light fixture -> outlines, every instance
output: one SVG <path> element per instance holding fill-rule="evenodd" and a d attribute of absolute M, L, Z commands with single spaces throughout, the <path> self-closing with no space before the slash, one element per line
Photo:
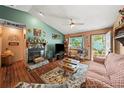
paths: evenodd
<path fill-rule="evenodd" d="M 9 5 L 12 7 L 16 7 L 16 5 Z"/>
<path fill-rule="evenodd" d="M 75 24 L 71 23 L 70 26 L 71 28 L 75 27 Z"/>
<path fill-rule="evenodd" d="M 18 32 L 18 30 L 14 27 L 10 27 L 8 28 L 10 32 L 8 33 L 13 34 L 17 34 Z"/>
<path fill-rule="evenodd" d="M 24 39 L 26 39 L 26 30 L 27 32 L 26 28 L 23 28 L 23 31 Z"/>
<path fill-rule="evenodd" d="M 23 28 L 23 32 L 26 36 L 26 28 Z"/>
<path fill-rule="evenodd" d="M 72 19 L 70 19 L 70 25 L 71 29 L 75 26 L 74 21 L 73 23 Z"/>
<path fill-rule="evenodd" d="M 71 28 L 71 29 L 77 25 L 84 25 L 84 23 L 76 23 L 72 21 L 74 20 L 70 19 L 70 24 L 69 24 Z"/>
<path fill-rule="evenodd" d="M 18 7 L 15 5 L 9 5 L 9 7 L 14 8 Z"/>
<path fill-rule="evenodd" d="M 41 12 L 38 14 L 43 17 L 45 15 Z"/>

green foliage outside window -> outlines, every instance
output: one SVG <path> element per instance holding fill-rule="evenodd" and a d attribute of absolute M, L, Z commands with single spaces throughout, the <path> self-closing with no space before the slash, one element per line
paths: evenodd
<path fill-rule="evenodd" d="M 73 48 L 82 48 L 83 46 L 83 37 L 73 37 L 71 38 L 70 39 L 70 47 Z"/>
<path fill-rule="evenodd" d="M 105 55 L 105 35 L 103 34 L 101 35 L 94 35 L 92 38 L 93 52 L 94 54 L 92 55 L 97 56 L 98 56 L 102 55 L 100 56 Z"/>

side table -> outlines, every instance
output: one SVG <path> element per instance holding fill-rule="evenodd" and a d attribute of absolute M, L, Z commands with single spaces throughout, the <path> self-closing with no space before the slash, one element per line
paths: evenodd
<path fill-rule="evenodd" d="M 14 55 L 8 53 L 5 53 L 1 54 L 2 63 L 1 61 L 2 64 L 0 65 L 3 65 L 8 66 L 12 64 L 12 60 L 11 60 Z"/>

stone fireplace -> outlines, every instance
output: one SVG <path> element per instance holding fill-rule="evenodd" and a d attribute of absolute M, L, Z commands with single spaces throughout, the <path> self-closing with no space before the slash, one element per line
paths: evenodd
<path fill-rule="evenodd" d="M 42 57 L 40 56 L 45 57 L 45 48 L 31 48 L 29 49 L 28 50 L 28 63 L 29 63 L 33 62 L 33 58 L 34 59 L 38 57 Z"/>
<path fill-rule="evenodd" d="M 47 44 L 40 44 L 41 47 L 35 47 L 37 46 L 33 47 L 29 47 L 28 50 L 28 63 L 34 63 L 34 59 L 40 57 L 46 58 L 45 57 L 45 51 L 46 47 L 45 49 L 46 45 Z"/>

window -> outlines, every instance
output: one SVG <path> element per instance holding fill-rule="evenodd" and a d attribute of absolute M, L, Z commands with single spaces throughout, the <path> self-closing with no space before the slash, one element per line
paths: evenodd
<path fill-rule="evenodd" d="M 99 35 L 92 35 L 92 55 L 93 57 L 98 56 L 105 56 L 105 51 L 106 53 L 105 49 L 106 51 L 106 43 L 105 45 L 106 41 L 105 38 L 105 34 L 101 34 Z"/>
<path fill-rule="evenodd" d="M 83 37 L 73 37 L 69 39 L 69 47 L 72 48 L 83 48 Z"/>

